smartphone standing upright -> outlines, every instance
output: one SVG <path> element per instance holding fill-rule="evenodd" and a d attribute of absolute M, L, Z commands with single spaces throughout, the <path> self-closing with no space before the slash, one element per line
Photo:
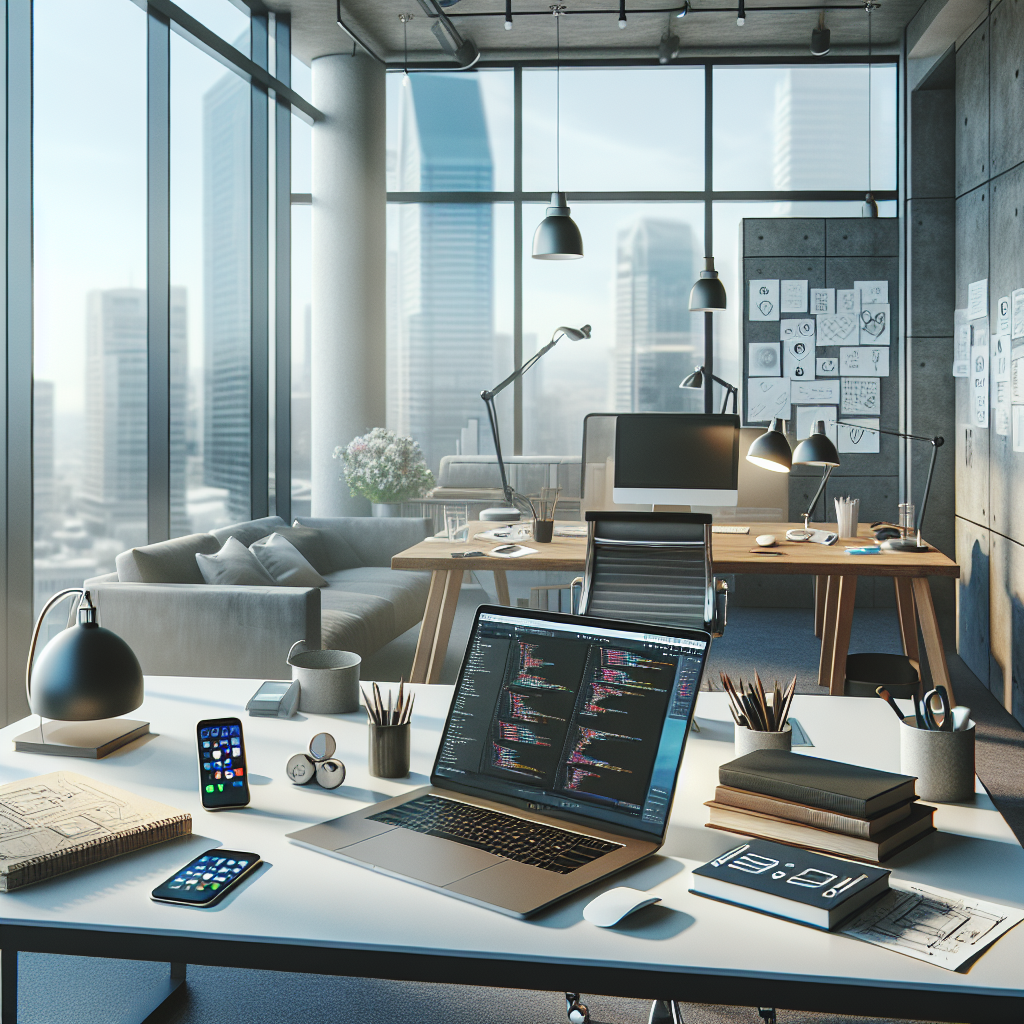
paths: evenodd
<path fill-rule="evenodd" d="M 242 726 L 238 717 L 199 721 L 197 728 L 200 789 L 204 808 L 210 810 L 226 809 L 247 806 L 250 801 Z"/>

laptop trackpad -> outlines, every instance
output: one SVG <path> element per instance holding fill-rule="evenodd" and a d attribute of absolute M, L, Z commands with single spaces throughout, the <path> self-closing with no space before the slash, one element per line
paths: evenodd
<path fill-rule="evenodd" d="M 386 834 L 344 847 L 344 856 L 363 861 L 385 870 L 435 885 L 442 886 L 488 867 L 505 862 L 502 858 L 468 846 L 401 828 L 394 828 Z"/>

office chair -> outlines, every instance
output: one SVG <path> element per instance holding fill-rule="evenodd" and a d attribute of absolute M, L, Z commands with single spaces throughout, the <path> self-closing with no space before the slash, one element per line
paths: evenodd
<path fill-rule="evenodd" d="M 586 512 L 589 531 L 586 565 L 578 608 L 578 614 L 708 630 L 714 637 L 722 636 L 726 623 L 728 589 L 725 581 L 714 579 L 711 564 L 711 515 L 693 513 Z"/>

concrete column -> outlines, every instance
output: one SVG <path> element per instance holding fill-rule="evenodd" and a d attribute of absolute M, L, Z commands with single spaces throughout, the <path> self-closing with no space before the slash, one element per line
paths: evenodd
<path fill-rule="evenodd" d="M 384 67 L 364 53 L 327 55 L 312 61 L 313 103 L 327 116 L 312 129 L 312 226 L 311 449 L 312 515 L 317 516 L 368 515 L 369 505 L 363 498 L 352 498 L 341 476 L 341 462 L 332 458 L 333 449 L 376 426 L 385 426 L 386 396 L 385 377 L 386 171 Z"/>

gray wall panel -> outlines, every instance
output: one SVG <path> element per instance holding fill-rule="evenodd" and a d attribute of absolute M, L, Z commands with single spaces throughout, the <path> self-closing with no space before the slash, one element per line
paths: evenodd
<path fill-rule="evenodd" d="M 989 99 L 988 92 L 988 22 L 978 28 L 957 52 L 956 75 L 956 192 L 958 196 L 976 187 L 989 177 L 988 164 Z"/>
<path fill-rule="evenodd" d="M 1024 67 L 1024 5 L 1018 0 L 1008 0 L 995 7 L 991 16 L 990 143 L 991 174 L 996 175 L 1024 161 L 1024 80 L 1020 77 Z"/>
<path fill-rule="evenodd" d="M 949 334 L 953 322 L 955 286 L 955 265 L 949 242 L 954 237 L 956 209 L 952 198 L 915 199 L 907 203 L 908 243 L 908 285 L 912 298 L 907 307 L 907 334 L 937 337 Z"/>
<path fill-rule="evenodd" d="M 743 224 L 743 249 L 745 257 L 752 258 L 763 256 L 821 257 L 825 255 L 825 220 L 820 218 L 787 218 L 783 219 L 744 219 Z"/>
<path fill-rule="evenodd" d="M 870 257 L 899 256 L 899 236 L 894 218 L 831 218 L 826 221 L 826 255 L 830 257 L 852 256 L 859 257 Z"/>

